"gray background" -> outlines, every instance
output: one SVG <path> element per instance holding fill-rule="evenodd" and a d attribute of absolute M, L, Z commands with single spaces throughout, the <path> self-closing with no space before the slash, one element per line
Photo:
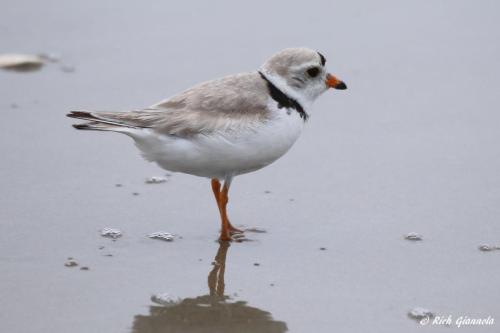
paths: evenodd
<path fill-rule="evenodd" d="M 176 173 L 166 185 L 144 185 L 144 178 L 164 172 L 141 159 L 128 137 L 106 133 L 75 132 L 64 114 L 72 109 L 122 110 L 147 106 L 203 80 L 237 72 L 254 70 L 278 49 L 306 45 L 325 54 L 329 70 L 347 83 L 349 91 L 330 91 L 317 101 L 303 136 L 286 156 L 265 170 L 234 179 L 229 214 L 235 224 L 265 228 L 268 233 L 248 235 L 256 241 L 233 244 L 227 253 L 226 294 L 271 314 L 274 319 L 285 322 L 291 332 L 395 332 L 458 331 L 457 327 L 423 327 L 406 316 L 409 309 L 421 305 L 443 315 L 481 317 L 490 315 L 500 322 L 499 252 L 482 253 L 476 247 L 483 243 L 499 245 L 500 153 L 499 147 L 500 7 L 498 1 L 363 1 L 243 2 L 89 1 L 15 1 L 1 1 L 0 20 L 0 52 L 58 52 L 62 62 L 76 67 L 75 73 L 65 73 L 54 63 L 32 73 L 0 72 L 0 296 L 0 330 L 7 332 L 130 332 L 135 316 L 149 312 L 151 294 L 165 291 L 182 298 L 207 294 L 206 278 L 217 248 L 218 215 L 207 180 Z M 183 235 L 172 244 L 151 240 L 144 235 L 160 229 Z M 98 230 L 106 226 L 121 228 L 125 235 L 115 243 L 99 237 Z M 63 266 L 69 255 L 90 268 L 88 272 Z M 414 244 L 401 237 L 412 230 L 424 234 L 424 241 Z M 499 332 L 496 326 L 460 328 L 460 331 Z"/>

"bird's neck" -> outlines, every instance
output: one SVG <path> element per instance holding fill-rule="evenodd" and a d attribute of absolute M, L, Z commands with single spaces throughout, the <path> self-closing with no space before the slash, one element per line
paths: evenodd
<path fill-rule="evenodd" d="M 293 109 L 297 111 L 300 117 L 305 121 L 309 118 L 307 113 L 302 106 L 298 101 L 288 96 L 284 93 L 269 80 L 263 73 L 259 71 L 259 73 L 263 80 L 265 80 L 267 84 L 269 93 L 272 99 L 275 100 L 279 108 Z"/>
<path fill-rule="evenodd" d="M 285 79 L 277 75 L 270 72 L 264 68 L 260 70 L 259 69 L 259 73 L 264 76 L 266 80 L 274 85 L 281 92 L 289 98 L 296 101 L 304 110 L 304 111 L 309 110 L 314 100 L 302 94 L 292 87 L 288 85 Z"/>

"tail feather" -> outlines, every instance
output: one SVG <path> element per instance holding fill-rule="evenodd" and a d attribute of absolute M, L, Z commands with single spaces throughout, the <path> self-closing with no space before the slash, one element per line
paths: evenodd
<path fill-rule="evenodd" d="M 67 114 L 67 117 L 81 119 L 97 119 L 91 112 L 85 111 L 69 111 L 71 112 Z"/>
<path fill-rule="evenodd" d="M 71 125 L 76 129 L 81 130 L 91 130 L 110 131 L 114 131 L 120 128 L 120 127 L 107 124 L 103 123 L 93 122 L 86 122 L 88 123 L 75 124 Z"/>
<path fill-rule="evenodd" d="M 100 118 L 95 116 L 92 112 L 84 111 L 72 111 L 65 116 L 72 118 L 89 121 L 90 122 L 79 124 L 73 124 L 73 128 L 81 130 L 92 130 L 111 131 L 116 130 L 121 127 L 130 128 L 137 128 L 137 127 L 111 120 Z"/>

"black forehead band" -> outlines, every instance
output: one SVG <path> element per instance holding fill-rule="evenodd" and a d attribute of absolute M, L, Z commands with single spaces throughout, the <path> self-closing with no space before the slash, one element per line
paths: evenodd
<path fill-rule="evenodd" d="M 320 57 L 321 61 L 321 65 L 324 66 L 326 64 L 326 60 L 324 56 L 319 52 L 317 52 Z"/>

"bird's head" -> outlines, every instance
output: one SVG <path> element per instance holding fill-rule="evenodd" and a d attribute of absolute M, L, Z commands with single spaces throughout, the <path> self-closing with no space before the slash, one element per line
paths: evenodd
<path fill-rule="evenodd" d="M 305 107 L 309 106 L 317 97 L 330 88 L 343 90 L 347 88 L 346 84 L 327 71 L 325 57 L 319 52 L 306 48 L 287 48 L 277 53 L 265 62 L 260 69 L 261 73 L 284 93 L 288 96 L 295 99 Z"/>

